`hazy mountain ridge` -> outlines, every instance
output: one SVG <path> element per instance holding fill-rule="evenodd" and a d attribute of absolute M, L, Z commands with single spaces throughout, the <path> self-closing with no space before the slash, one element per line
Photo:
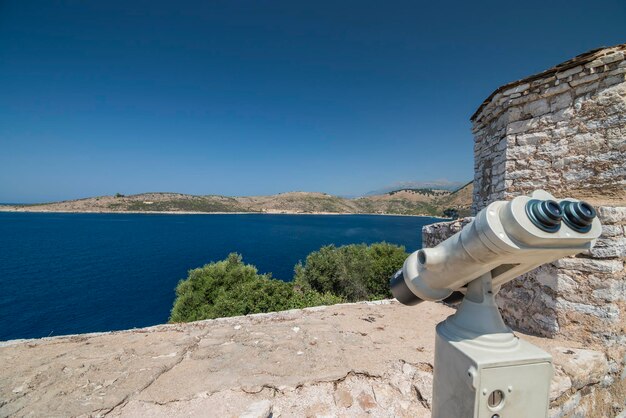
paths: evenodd
<path fill-rule="evenodd" d="M 356 214 L 360 213 L 441 216 L 444 210 L 450 208 L 457 209 L 461 215 L 465 214 L 471 204 L 471 183 L 454 192 L 437 189 L 401 189 L 382 194 L 355 198 L 347 198 L 314 192 L 289 192 L 266 196 L 231 197 L 216 195 L 192 195 L 177 193 L 147 193 L 125 196 L 121 195 L 93 197 L 59 202 L 29 205 L 8 205 L 0 206 L 0 211 L 53 212 L 166 212 L 183 213 L 188 212 L 211 213 L 321 213 Z"/>

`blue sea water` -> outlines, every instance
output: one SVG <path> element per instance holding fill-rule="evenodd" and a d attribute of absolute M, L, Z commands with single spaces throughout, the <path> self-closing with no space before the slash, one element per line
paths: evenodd
<path fill-rule="evenodd" d="M 256 265 L 261 273 L 271 272 L 274 277 L 287 281 L 292 280 L 294 264 L 325 244 L 371 243 L 381 241 L 404 245 L 409 252 L 421 248 L 421 226 L 438 221 L 438 218 L 364 215 L 185 215 L 0 213 L 0 340 L 125 329 L 152 325 L 166 322 L 175 297 L 174 290 L 178 281 L 185 278 L 188 270 L 225 258 L 231 251 L 243 254 L 244 262 Z"/>

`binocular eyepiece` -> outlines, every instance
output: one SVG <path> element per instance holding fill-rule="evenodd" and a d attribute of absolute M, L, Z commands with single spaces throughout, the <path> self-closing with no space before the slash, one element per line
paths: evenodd
<path fill-rule="evenodd" d="M 592 223 L 597 214 L 593 206 L 583 201 L 561 201 L 561 207 L 563 214 L 563 221 L 572 229 L 578 232 L 584 233 L 590 231 Z"/>
<path fill-rule="evenodd" d="M 585 233 L 589 231 L 594 218 L 597 216 L 595 209 L 589 204 L 583 201 L 569 201 L 565 200 L 559 203 L 553 200 L 542 200 L 534 199 L 528 201 L 526 205 L 526 213 L 532 223 L 540 229 L 546 232 L 557 232 L 561 226 L 561 221 L 565 222 L 567 226 L 577 232 Z"/>

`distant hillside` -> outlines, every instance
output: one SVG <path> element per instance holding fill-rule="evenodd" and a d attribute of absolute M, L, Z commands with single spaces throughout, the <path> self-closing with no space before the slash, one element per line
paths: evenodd
<path fill-rule="evenodd" d="M 400 182 L 382 187 L 376 190 L 366 193 L 364 196 L 379 195 L 399 190 L 423 190 L 427 189 L 440 190 L 445 190 L 451 192 L 463 187 L 464 183 L 441 179 L 443 180 L 425 181 L 416 181 Z"/>
<path fill-rule="evenodd" d="M 471 215 L 471 207 L 473 196 L 473 180 L 449 194 L 438 198 L 437 205 L 445 210 L 446 208 L 455 209 L 460 217 L 469 216 Z"/>
<path fill-rule="evenodd" d="M 468 210 L 471 203 L 471 183 L 455 192 L 435 189 L 402 189 L 383 194 L 352 199 L 314 192 L 292 192 L 266 196 L 231 197 L 215 195 L 200 196 L 174 193 L 148 193 L 126 196 L 121 195 L 96 197 L 51 203 L 28 205 L 8 205 L 0 206 L 0 211 L 59 212 L 161 212 L 234 213 L 238 212 L 253 213 L 324 213 L 355 214 L 362 213 L 443 216 L 444 210 L 448 208 L 458 209 L 460 214 Z"/>

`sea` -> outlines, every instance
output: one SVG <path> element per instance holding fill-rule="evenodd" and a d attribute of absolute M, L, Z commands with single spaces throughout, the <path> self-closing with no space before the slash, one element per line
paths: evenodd
<path fill-rule="evenodd" d="M 175 297 L 175 288 L 180 279 L 186 279 L 188 270 L 225 258 L 231 252 L 240 253 L 246 263 L 254 264 L 261 273 L 272 273 L 273 277 L 286 281 L 292 280 L 294 264 L 305 260 L 309 253 L 329 244 L 371 243 L 384 241 L 405 246 L 408 252 L 421 248 L 421 227 L 442 219 L 426 217 L 362 215 L 322 215 L 208 214 L 204 215 L 19 213 L 0 212 L 0 341 L 144 327 L 167 322 Z"/>

